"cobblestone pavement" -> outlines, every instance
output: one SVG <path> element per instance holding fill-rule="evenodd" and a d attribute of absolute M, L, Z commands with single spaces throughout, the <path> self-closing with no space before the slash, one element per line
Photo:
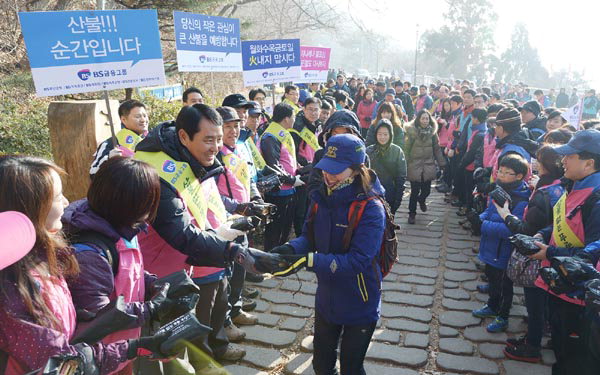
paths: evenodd
<path fill-rule="evenodd" d="M 383 296 L 380 320 L 368 352 L 365 366 L 368 374 L 386 375 L 447 374 L 491 374 L 526 375 L 551 374 L 550 365 L 554 360 L 551 350 L 543 349 L 543 364 L 527 364 L 506 359 L 501 351 L 506 338 L 523 334 L 526 327 L 523 317 L 527 314 L 523 304 L 523 290 L 516 287 L 508 333 L 489 334 L 484 327 L 490 320 L 483 321 L 471 315 L 471 309 L 482 307 L 487 297 L 475 291 L 480 275 L 473 261 L 476 257 L 473 251 L 478 245 L 478 239 L 467 234 L 458 224 L 459 218 L 455 213 L 455 209 L 444 203 L 442 194 L 434 193 L 428 200 L 429 212 L 418 213 L 416 225 L 407 225 L 406 205 L 402 206 L 395 219 L 403 226 L 399 236 L 399 261 L 383 283 Z M 232 374 L 313 374 L 311 364 L 313 311 L 316 279 L 313 273 L 305 271 L 298 273 L 301 283 L 294 277 L 283 279 L 269 279 L 256 285 L 261 291 L 256 312 L 260 320 L 257 326 L 242 327 L 248 334 L 241 344 L 247 351 L 246 357 L 238 363 L 225 365 Z"/>

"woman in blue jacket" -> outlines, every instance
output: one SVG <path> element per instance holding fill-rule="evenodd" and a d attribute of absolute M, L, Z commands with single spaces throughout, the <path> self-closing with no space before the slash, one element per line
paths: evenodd
<path fill-rule="evenodd" d="M 271 251 L 282 254 L 293 264 L 291 273 L 303 267 L 316 273 L 318 281 L 314 335 L 313 367 L 316 374 L 336 374 L 337 348 L 341 338 L 340 362 L 342 374 L 365 374 L 363 363 L 370 341 L 380 315 L 382 273 L 376 258 L 380 249 L 386 220 L 384 208 L 378 197 L 384 197 L 384 190 L 375 174 L 364 166 L 365 146 L 359 138 L 350 134 L 334 135 L 328 140 L 323 158 L 314 167 L 323 170 L 324 182 L 321 188 L 311 193 L 311 208 L 301 236 L 281 246 L 275 248 Z M 349 223 L 349 211 L 353 202 L 367 200 L 366 206 L 353 232 L 347 248 L 343 246 L 343 238 Z"/>

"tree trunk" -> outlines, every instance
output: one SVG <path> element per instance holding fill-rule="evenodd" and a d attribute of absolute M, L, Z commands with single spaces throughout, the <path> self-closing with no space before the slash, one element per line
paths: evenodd
<path fill-rule="evenodd" d="M 133 92 L 133 88 L 126 88 L 125 91 L 125 100 L 131 100 L 132 98 Z"/>

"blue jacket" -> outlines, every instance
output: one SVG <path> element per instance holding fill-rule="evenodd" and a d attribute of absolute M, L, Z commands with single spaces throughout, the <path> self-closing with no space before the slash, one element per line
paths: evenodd
<path fill-rule="evenodd" d="M 485 263 L 496 268 L 502 269 L 506 269 L 512 250 L 512 246 L 507 238 L 513 234 L 501 218 L 490 198 L 487 208 L 480 216 L 482 222 L 481 231 L 481 237 L 479 249 L 479 259 Z M 520 219 L 522 218 L 531 192 L 525 182 L 522 182 L 517 189 L 508 192 L 512 198 L 511 209 L 511 213 Z"/>
<path fill-rule="evenodd" d="M 329 196 L 321 189 L 313 191 L 311 195 L 312 202 L 318 203 L 318 209 L 314 219 L 315 249 L 311 249 L 307 233 L 307 226 L 305 222 L 302 235 L 289 243 L 297 254 L 304 254 L 315 251 L 313 266 L 307 269 L 316 273 L 318 280 L 316 299 L 316 310 L 329 322 L 340 325 L 360 325 L 376 322 L 380 315 L 381 289 L 382 273 L 375 258 L 381 246 L 385 224 L 385 210 L 378 200 L 369 201 L 355 230 L 348 251 L 342 248 L 342 239 L 349 222 L 348 215 L 351 202 L 366 199 L 367 195 L 362 192 L 356 182 L 348 186 L 335 191 Z M 384 190 L 376 176 L 372 173 L 373 187 L 369 195 L 384 195 Z"/>

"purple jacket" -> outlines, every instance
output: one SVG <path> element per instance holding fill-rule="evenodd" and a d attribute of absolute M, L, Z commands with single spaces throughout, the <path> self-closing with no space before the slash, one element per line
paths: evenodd
<path fill-rule="evenodd" d="M 16 284 L 3 279 L 1 288 L 4 292 L 0 294 L 0 344 L 0 350 L 18 361 L 20 365 L 25 366 L 27 371 L 33 371 L 43 367 L 51 356 L 61 354 L 76 355 L 77 351 L 74 346 L 69 345 L 68 338 L 61 332 L 36 324 L 27 309 L 16 288 Z M 127 360 L 128 345 L 126 340 L 106 345 L 101 343 L 90 346 L 94 354 L 95 361 L 100 370 L 101 375 L 109 374 L 117 369 L 118 365 Z"/>
<path fill-rule="evenodd" d="M 93 251 L 84 251 L 75 253 L 80 266 L 79 278 L 68 281 L 74 304 L 77 310 L 84 309 L 91 312 L 97 312 L 109 303 L 114 289 L 114 276 L 112 268 L 105 257 Z M 91 210 L 86 199 L 71 203 L 65 210 L 62 220 L 66 232 L 72 234 L 81 231 L 92 231 L 97 232 L 112 239 L 116 242 L 122 237 L 129 241 L 138 234 L 137 230 L 127 229 L 116 230 L 105 220 Z M 150 319 L 150 311 L 146 303 L 138 302 L 130 302 L 127 307 L 127 313 L 138 316 L 137 327 L 142 326 L 144 322 Z M 152 285 L 156 279 L 155 275 L 145 272 L 145 280 L 146 290 L 152 290 Z"/>

